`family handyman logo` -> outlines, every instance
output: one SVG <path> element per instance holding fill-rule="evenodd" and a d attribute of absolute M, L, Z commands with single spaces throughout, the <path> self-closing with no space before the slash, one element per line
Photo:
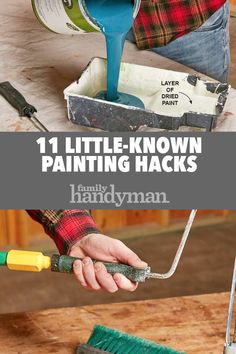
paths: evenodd
<path fill-rule="evenodd" d="M 101 184 L 97 184 L 93 186 L 85 186 L 81 184 L 77 185 L 73 184 L 70 184 L 70 204 L 94 204 L 92 205 L 100 204 L 111 204 L 116 207 L 120 207 L 125 204 L 168 204 L 170 203 L 165 192 L 123 192 L 117 191 L 114 184 L 107 186 Z"/>

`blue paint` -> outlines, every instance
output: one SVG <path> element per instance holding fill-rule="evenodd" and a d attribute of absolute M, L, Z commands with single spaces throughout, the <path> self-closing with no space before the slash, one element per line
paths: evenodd
<path fill-rule="evenodd" d="M 139 98 L 123 93 L 118 93 L 118 86 L 121 62 L 124 46 L 126 36 L 133 24 L 133 14 L 134 6 L 131 0 L 86 0 L 86 5 L 90 14 L 95 20 L 95 21 L 99 26 L 104 34 L 106 39 L 107 53 L 107 91 L 98 94 L 97 98 L 104 99 L 115 102 L 144 108 L 144 105 Z"/>
<path fill-rule="evenodd" d="M 129 106 L 132 106 L 140 108 L 145 108 L 145 107 L 142 101 L 137 97 L 133 95 L 118 92 L 118 95 L 116 100 L 113 100 L 114 103 L 117 103 Z M 97 99 L 105 100 L 109 100 L 107 98 L 107 91 L 100 91 L 96 96 Z"/>

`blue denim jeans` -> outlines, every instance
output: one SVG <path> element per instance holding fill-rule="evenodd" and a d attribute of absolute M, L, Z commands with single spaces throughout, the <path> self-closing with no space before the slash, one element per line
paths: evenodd
<path fill-rule="evenodd" d="M 224 6 L 223 6 L 214 14 L 198 29 L 173 41 L 164 47 L 152 48 L 151 50 L 163 56 L 174 60 L 222 82 L 226 82 L 228 77 L 230 59 L 229 36 L 229 3 L 228 0 Z M 131 31 L 128 35 L 127 39 L 134 42 L 134 37 Z"/>

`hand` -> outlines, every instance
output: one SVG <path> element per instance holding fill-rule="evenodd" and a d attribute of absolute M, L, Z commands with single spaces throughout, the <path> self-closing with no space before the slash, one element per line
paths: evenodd
<path fill-rule="evenodd" d="M 115 293 L 120 289 L 128 291 L 134 291 L 138 288 L 138 283 L 134 283 L 121 274 L 116 274 L 113 276 L 108 273 L 105 267 L 102 263 L 98 262 L 94 265 L 91 259 L 112 262 L 118 262 L 139 268 L 143 268 L 148 267 L 146 263 L 140 260 L 141 259 L 122 242 L 104 235 L 98 234 L 91 234 L 86 236 L 79 241 L 72 247 L 69 256 L 76 257 L 83 259 L 83 261 L 78 260 L 74 262 L 74 273 L 77 280 L 84 288 L 95 290 L 105 290 L 111 293 Z"/>

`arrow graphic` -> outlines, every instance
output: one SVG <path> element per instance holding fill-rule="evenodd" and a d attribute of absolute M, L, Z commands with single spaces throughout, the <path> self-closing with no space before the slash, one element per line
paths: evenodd
<path fill-rule="evenodd" d="M 179 94 L 181 94 L 185 96 L 189 99 L 191 105 L 193 102 L 190 97 L 186 94 L 182 92 L 179 92 Z"/>

